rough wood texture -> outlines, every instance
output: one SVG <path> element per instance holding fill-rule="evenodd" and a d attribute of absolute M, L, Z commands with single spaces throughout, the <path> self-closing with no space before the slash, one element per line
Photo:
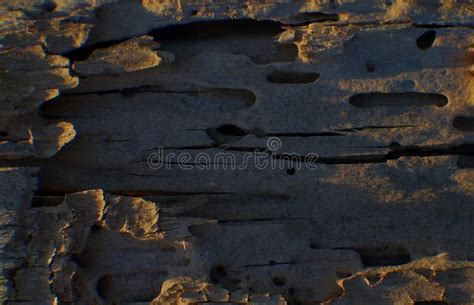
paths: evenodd
<path fill-rule="evenodd" d="M 0 118 L 0 238 L 1 252 L 0 299 L 6 304 L 291 304 L 373 305 L 474 304 L 474 4 L 470 1 L 270 1 L 260 2 L 220 1 L 75 1 L 6 1 L 0 1 Z M 173 155 L 186 156 L 186 160 L 169 159 L 158 166 L 152 160 Z M 247 156 L 264 156 L 266 167 Z M 202 166 L 202 156 L 214 161 Z"/>

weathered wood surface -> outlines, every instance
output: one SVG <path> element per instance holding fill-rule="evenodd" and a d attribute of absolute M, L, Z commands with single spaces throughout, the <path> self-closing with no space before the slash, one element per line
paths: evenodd
<path fill-rule="evenodd" d="M 469 1 L 399 1 L 240 2 L 186 1 L 2 1 L 0 30 L 0 124 L 1 274 L 0 297 L 5 304 L 356 304 L 474 304 L 474 285 L 474 5 Z M 156 169 L 156 157 L 175 155 Z M 182 165 L 176 156 L 189 156 Z M 213 162 L 203 169 L 202 161 L 209 159 Z M 256 155 L 268 163 L 257 163 Z"/>

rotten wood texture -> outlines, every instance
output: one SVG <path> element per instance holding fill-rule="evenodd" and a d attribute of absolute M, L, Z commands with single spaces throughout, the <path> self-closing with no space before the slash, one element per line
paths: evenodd
<path fill-rule="evenodd" d="M 6 304 L 322 304 L 347 305 L 474 304 L 474 5 L 469 1 L 278 1 L 254 2 L 226 1 L 34 1 L 1 1 L 0 50 L 0 187 L 1 251 L 0 299 Z"/>

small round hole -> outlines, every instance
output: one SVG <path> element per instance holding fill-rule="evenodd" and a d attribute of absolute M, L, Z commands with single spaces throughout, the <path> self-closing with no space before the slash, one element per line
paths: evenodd
<path fill-rule="evenodd" d="M 288 168 L 286 171 L 288 175 L 294 175 L 296 171 L 294 168 Z"/>
<path fill-rule="evenodd" d="M 226 277 L 227 277 L 227 272 L 226 272 L 224 267 L 220 265 L 216 266 L 215 266 L 211 269 L 210 276 L 211 281 L 216 284 L 220 282 L 219 281 Z"/>
<path fill-rule="evenodd" d="M 433 44 L 436 38 L 436 31 L 434 30 L 431 30 L 427 31 L 418 38 L 416 42 L 417 46 L 420 50 L 424 50 L 430 48 Z"/>
<path fill-rule="evenodd" d="M 234 125 L 228 124 L 218 127 L 216 130 L 217 131 L 220 133 L 225 135 L 240 136 L 246 135 L 246 132 L 244 131 L 240 128 Z"/>
<path fill-rule="evenodd" d="M 286 282 L 286 278 L 282 277 L 274 277 L 272 280 L 273 284 L 276 286 L 281 287 L 285 286 Z"/>
<path fill-rule="evenodd" d="M 290 287 L 288 290 L 288 292 L 292 297 L 296 292 L 296 291 L 294 287 Z"/>
<path fill-rule="evenodd" d="M 401 147 L 401 144 L 397 142 L 393 142 L 389 144 L 389 148 L 392 149 L 396 149 Z"/>
<path fill-rule="evenodd" d="M 90 228 L 91 231 L 93 232 L 97 232 L 102 230 L 103 228 L 103 227 L 97 224 L 93 224 Z"/>
<path fill-rule="evenodd" d="M 57 7 L 57 4 L 54 2 L 47 2 L 43 4 L 42 7 L 43 10 L 49 13 L 53 12 Z"/>
<path fill-rule="evenodd" d="M 375 71 L 375 67 L 372 63 L 368 63 L 367 62 L 366 67 L 367 72 L 373 72 Z"/>
<path fill-rule="evenodd" d="M 97 292 L 101 299 L 105 301 L 110 297 L 110 293 L 112 284 L 112 276 L 110 275 L 104 275 L 98 280 L 96 288 Z"/>

